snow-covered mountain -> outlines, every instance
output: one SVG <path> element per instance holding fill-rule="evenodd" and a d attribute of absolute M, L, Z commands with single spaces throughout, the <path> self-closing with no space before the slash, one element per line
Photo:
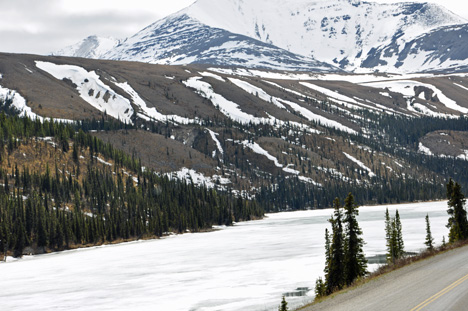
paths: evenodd
<path fill-rule="evenodd" d="M 240 66 L 252 68 L 264 68 L 294 70 L 316 70 L 323 71 L 338 70 L 334 67 L 285 50 L 250 37 L 229 32 L 219 28 L 213 28 L 201 23 L 185 14 L 173 16 L 162 20 L 144 29 L 107 53 L 104 58 L 116 60 L 125 60 L 145 62 L 159 64 L 205 64 L 227 66 Z"/>
<path fill-rule="evenodd" d="M 220 0 L 215 2 L 208 0 L 198 0 L 196 3 L 179 13 L 188 15 L 206 24 L 259 39 L 300 55 L 312 57 L 322 61 L 338 65 L 345 69 L 355 69 L 360 67 L 370 51 L 375 47 L 397 42 L 397 53 L 402 50 L 407 42 L 438 27 L 457 24 L 466 23 L 466 21 L 440 6 L 427 3 L 405 3 L 383 4 L 353 0 L 320 0 L 316 1 L 306 0 Z"/>
<path fill-rule="evenodd" d="M 372 68 L 377 68 L 381 71 L 387 71 L 395 68 L 407 72 L 412 72 L 417 71 L 421 68 L 427 68 L 435 71 L 440 70 L 462 71 L 468 69 L 468 23 L 463 25 L 445 26 L 426 33 L 407 42 L 403 46 L 398 44 L 398 40 L 393 40 L 390 44 L 373 49 L 368 53 L 367 57 L 363 62 L 361 67 Z"/>
<path fill-rule="evenodd" d="M 323 70 L 323 62 L 350 71 L 370 70 L 403 71 L 427 71 L 454 68 L 455 64 L 462 66 L 468 65 L 468 51 L 460 45 L 453 44 L 449 51 L 445 46 L 436 45 L 427 50 L 443 32 L 450 39 L 462 34 L 466 28 L 459 26 L 468 23 L 464 19 L 436 4 L 424 3 L 406 3 L 384 4 L 351 0 L 199 0 L 192 5 L 149 26 L 105 53 L 100 49 L 94 53 L 84 48 L 85 54 L 76 48 L 60 55 L 132 60 L 167 64 L 202 63 L 232 66 L 261 67 L 277 69 L 310 69 L 317 66 Z M 417 43 L 422 53 L 414 63 L 417 49 L 407 49 Z"/>
<path fill-rule="evenodd" d="M 60 56 L 67 56 L 89 58 L 95 59 L 104 58 L 104 54 L 113 49 L 121 43 L 121 40 L 110 37 L 99 37 L 95 35 L 90 36 L 75 44 L 53 53 L 51 55 Z"/>

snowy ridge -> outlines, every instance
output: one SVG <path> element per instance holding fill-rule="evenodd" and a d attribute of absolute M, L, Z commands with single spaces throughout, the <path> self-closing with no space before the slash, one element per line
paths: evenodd
<path fill-rule="evenodd" d="M 52 53 L 52 55 L 57 56 L 65 56 L 80 57 L 96 59 L 103 58 L 104 54 L 117 46 L 121 43 L 121 40 L 110 37 L 105 38 L 94 36 L 90 36 L 75 44 L 64 48 L 64 49 Z"/>
<path fill-rule="evenodd" d="M 105 112 L 109 115 L 124 122 L 131 124 L 133 124 L 131 118 L 134 112 L 129 100 L 118 94 L 108 86 L 101 81 L 99 76 L 94 71 L 90 72 L 81 67 L 70 65 L 58 65 L 48 62 L 36 61 L 36 65 L 38 68 L 47 72 L 59 80 L 67 79 L 75 84 L 81 98 L 100 111 Z"/>
<path fill-rule="evenodd" d="M 311 58 L 295 54 L 283 49 L 247 36 L 230 32 L 223 29 L 211 27 L 185 14 L 176 14 L 154 23 L 110 50 L 101 57 L 116 60 L 127 60 L 144 62 L 156 64 L 176 65 L 189 64 L 209 64 L 227 66 L 241 66 L 255 68 L 267 68 L 281 70 L 313 70 L 324 71 L 337 70 L 332 66 L 316 61 Z"/>
<path fill-rule="evenodd" d="M 185 14 L 209 26 L 248 36 L 274 45 L 300 55 L 310 57 L 351 70 L 359 68 L 366 62 L 378 61 L 371 56 L 374 48 L 394 42 L 400 51 L 404 49 L 405 44 L 413 39 L 439 27 L 467 23 L 464 19 L 437 5 L 425 3 L 406 3 L 384 4 L 351 0 L 316 1 L 300 0 L 289 1 L 269 0 L 244 1 L 236 0 L 220 0 L 215 2 L 208 0 L 199 0 L 178 14 Z"/>

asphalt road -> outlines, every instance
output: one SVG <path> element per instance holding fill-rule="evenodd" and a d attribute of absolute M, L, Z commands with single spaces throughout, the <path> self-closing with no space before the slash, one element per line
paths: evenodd
<path fill-rule="evenodd" d="M 334 310 L 358 311 L 370 310 L 374 311 L 397 310 L 419 311 L 424 310 L 445 310 L 463 311 L 468 310 L 468 245 L 402 268 L 371 281 L 357 288 L 348 291 L 326 300 L 321 303 L 301 309 L 301 311 L 324 310 Z"/>

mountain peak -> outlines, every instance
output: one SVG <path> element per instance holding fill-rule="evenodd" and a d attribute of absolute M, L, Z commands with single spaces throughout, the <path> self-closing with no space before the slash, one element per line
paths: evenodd
<path fill-rule="evenodd" d="M 347 71 L 372 70 L 379 68 L 397 72 L 410 67 L 401 65 L 405 60 L 397 57 L 399 53 L 404 50 L 407 44 L 439 28 L 468 23 L 464 19 L 436 4 L 411 2 L 382 4 L 357 0 L 219 0 L 198 0 L 188 7 L 149 26 L 123 42 L 92 37 L 55 54 L 96 58 L 122 59 L 164 64 L 177 64 L 196 63 L 294 70 L 312 70 L 317 63 L 327 63 L 329 68 L 335 66 Z M 420 71 L 434 70 L 434 60 L 422 59 Z M 419 46 L 426 46 L 419 41 Z M 229 38 L 237 36 L 235 40 Z"/>
<path fill-rule="evenodd" d="M 114 48 L 121 43 L 121 39 L 116 39 L 112 37 L 101 37 L 94 35 L 92 35 L 73 45 L 66 47 L 59 51 L 52 53 L 52 55 L 59 56 L 68 56 L 88 58 L 96 59 L 103 58 L 104 54 L 110 50 Z"/>

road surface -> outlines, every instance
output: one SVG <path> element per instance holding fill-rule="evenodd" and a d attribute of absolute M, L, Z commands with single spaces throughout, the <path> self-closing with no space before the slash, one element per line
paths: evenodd
<path fill-rule="evenodd" d="M 402 310 L 415 311 L 444 310 L 463 311 L 468 310 L 468 245 L 410 265 L 394 271 L 361 286 L 326 300 L 321 303 L 301 309 L 301 311 L 323 310 L 370 311 Z"/>

